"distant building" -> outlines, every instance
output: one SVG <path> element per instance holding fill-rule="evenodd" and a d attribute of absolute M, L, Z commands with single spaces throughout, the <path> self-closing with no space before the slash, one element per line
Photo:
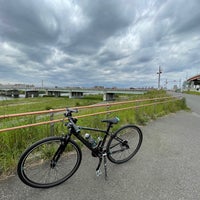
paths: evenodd
<path fill-rule="evenodd" d="M 174 91 L 177 91 L 178 87 L 177 85 L 174 85 L 173 88 Z"/>
<path fill-rule="evenodd" d="M 28 89 L 32 88 L 36 88 L 35 87 L 32 83 L 31 85 L 27 84 L 0 84 L 0 87 L 3 89 L 23 89 L 30 88 Z"/>
<path fill-rule="evenodd" d="M 200 91 L 200 74 L 195 76 L 194 76 L 188 79 L 183 84 L 183 89 L 186 90 L 196 91 Z"/>
<path fill-rule="evenodd" d="M 104 89 L 104 86 L 94 86 L 95 89 Z"/>

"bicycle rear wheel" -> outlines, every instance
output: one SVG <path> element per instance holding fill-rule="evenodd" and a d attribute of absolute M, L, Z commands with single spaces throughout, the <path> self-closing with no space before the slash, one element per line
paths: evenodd
<path fill-rule="evenodd" d="M 142 132 L 139 127 L 138 127 L 134 125 L 126 125 L 117 130 L 113 135 L 108 142 L 107 147 L 107 156 L 110 161 L 114 163 L 120 164 L 126 162 L 132 158 L 138 151 L 141 145 L 143 138 Z"/>
<path fill-rule="evenodd" d="M 22 155 L 19 161 L 17 170 L 19 178 L 26 184 L 32 187 L 39 188 L 47 188 L 55 186 L 62 183 L 71 177 L 75 173 L 79 166 L 81 162 L 82 156 L 81 151 L 78 145 L 70 139 L 66 147 L 65 145 L 63 151 L 60 155 L 61 144 L 62 146 L 64 142 L 64 138 L 60 137 L 50 137 L 45 139 L 44 139 L 37 142 L 28 148 Z M 55 155 L 57 158 L 55 162 Z"/>

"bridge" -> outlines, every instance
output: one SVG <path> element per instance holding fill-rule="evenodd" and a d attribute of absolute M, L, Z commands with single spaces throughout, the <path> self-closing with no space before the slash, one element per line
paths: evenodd
<path fill-rule="evenodd" d="M 81 98 L 85 95 L 83 94 L 102 94 L 103 96 L 103 100 L 106 101 L 110 101 L 115 99 L 115 94 L 142 94 L 146 92 L 146 90 L 144 89 L 127 89 L 107 88 L 33 88 L 27 89 L 22 88 L 18 89 L 1 89 L 0 91 L 0 95 L 2 95 L 12 97 L 19 97 L 20 91 L 23 91 L 25 94 L 25 98 L 34 97 L 38 97 L 40 92 L 46 93 L 44 94 L 48 96 L 60 97 L 62 95 L 60 94 L 67 93 L 69 96 L 69 98 Z"/>
<path fill-rule="evenodd" d="M 19 97 L 19 90 L 15 89 L 1 89 L 0 91 L 0 95 L 5 96 L 12 97 L 16 98 Z"/>

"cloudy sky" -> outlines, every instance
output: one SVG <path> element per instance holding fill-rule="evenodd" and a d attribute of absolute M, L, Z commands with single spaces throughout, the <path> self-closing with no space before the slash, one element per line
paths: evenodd
<path fill-rule="evenodd" d="M 161 82 L 162 87 L 168 82 L 168 88 L 175 84 L 200 72 L 200 0 L 82 0 L 0 0 L 0 83 L 17 83 L 34 84 L 40 87 L 43 81 L 44 86 L 75 86 L 90 87 L 98 85 L 109 87 L 157 87 L 158 83 L 158 65 L 162 67 Z"/>

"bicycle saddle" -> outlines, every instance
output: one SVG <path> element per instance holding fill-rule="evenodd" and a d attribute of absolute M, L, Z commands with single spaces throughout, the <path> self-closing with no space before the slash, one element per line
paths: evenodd
<path fill-rule="evenodd" d="M 105 122 L 113 124 L 117 124 L 120 120 L 118 117 L 114 117 L 116 118 L 102 120 L 102 122 Z"/>

